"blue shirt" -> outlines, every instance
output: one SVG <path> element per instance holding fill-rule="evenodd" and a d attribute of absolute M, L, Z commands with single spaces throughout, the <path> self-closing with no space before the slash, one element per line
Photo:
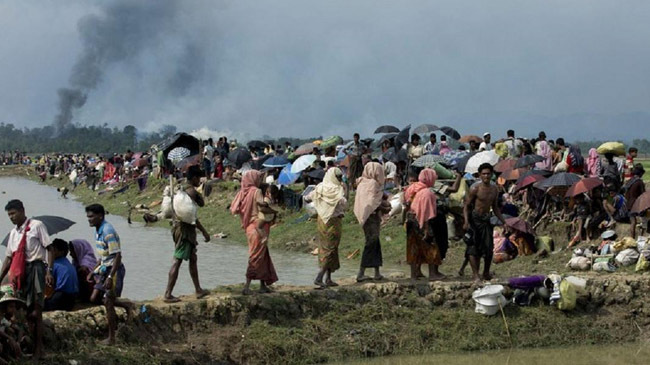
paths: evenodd
<path fill-rule="evenodd" d="M 57 292 L 62 292 L 70 294 L 75 294 L 79 292 L 79 287 L 77 273 L 74 267 L 66 257 L 60 257 L 55 259 L 53 265 L 53 275 L 56 281 L 55 290 Z"/>
<path fill-rule="evenodd" d="M 120 239 L 113 226 L 108 222 L 104 220 L 100 226 L 96 231 L 95 236 L 95 242 L 96 248 L 101 264 L 98 268 L 98 272 L 101 272 L 101 268 L 107 268 L 111 266 L 117 254 L 121 252 L 121 248 Z"/>

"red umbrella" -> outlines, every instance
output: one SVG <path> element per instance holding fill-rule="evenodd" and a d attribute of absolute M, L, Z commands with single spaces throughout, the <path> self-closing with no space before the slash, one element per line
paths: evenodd
<path fill-rule="evenodd" d="M 528 222 L 518 217 L 512 217 L 506 219 L 506 224 L 507 226 L 524 233 L 526 233 L 534 235 L 535 233 L 533 229 Z"/>
<path fill-rule="evenodd" d="M 515 165 L 517 161 L 513 159 L 506 159 L 497 163 L 494 167 L 494 171 L 501 173 L 505 172 L 509 170 L 513 170 Z"/>
<path fill-rule="evenodd" d="M 640 195 L 635 201 L 630 211 L 632 213 L 641 213 L 649 209 L 650 209 L 650 191 L 649 191 Z"/>
<path fill-rule="evenodd" d="M 543 175 L 532 174 L 519 179 L 516 185 L 516 190 L 520 190 L 529 186 L 537 182 L 542 181 L 546 179 Z"/>
<path fill-rule="evenodd" d="M 509 170 L 503 172 L 500 177 L 501 177 L 506 180 L 517 180 L 521 178 L 521 176 L 528 170 L 525 168 L 521 168 L 517 169 L 513 169 Z"/>
<path fill-rule="evenodd" d="M 575 183 L 570 187 L 566 193 L 566 197 L 573 197 L 586 192 L 590 191 L 595 188 L 603 185 L 603 181 L 598 178 L 585 178 Z"/>

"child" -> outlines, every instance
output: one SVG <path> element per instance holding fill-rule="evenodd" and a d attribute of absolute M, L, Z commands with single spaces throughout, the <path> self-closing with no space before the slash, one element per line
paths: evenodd
<path fill-rule="evenodd" d="M 14 296 L 13 287 L 6 285 L 0 288 L 2 296 L 0 299 L 0 342 L 2 349 L 1 360 L 7 360 L 12 359 L 17 360 L 22 356 L 23 350 L 28 350 L 31 343 L 31 341 L 27 335 L 27 330 L 25 327 L 26 320 L 24 311 L 25 303 Z"/>
<path fill-rule="evenodd" d="M 266 244 L 268 240 L 268 236 L 265 231 L 264 228 L 266 224 L 272 224 L 276 221 L 276 216 L 279 210 L 278 206 L 277 206 L 279 198 L 279 188 L 275 185 L 262 184 L 261 188 L 264 199 L 264 204 L 258 204 L 259 211 L 258 214 L 257 228 L 258 233 L 262 238 L 261 243 Z"/>

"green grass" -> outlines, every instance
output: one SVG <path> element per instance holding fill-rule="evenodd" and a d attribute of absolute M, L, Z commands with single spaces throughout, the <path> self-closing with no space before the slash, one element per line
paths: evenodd
<path fill-rule="evenodd" d="M 650 159 L 638 159 L 634 162 L 637 163 L 641 163 L 646 171 L 646 173 L 644 176 L 644 181 L 646 182 L 650 182 Z"/>

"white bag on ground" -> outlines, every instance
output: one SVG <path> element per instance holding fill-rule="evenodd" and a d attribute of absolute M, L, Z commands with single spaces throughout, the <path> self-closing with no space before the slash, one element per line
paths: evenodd
<path fill-rule="evenodd" d="M 174 195 L 173 202 L 173 209 L 175 213 L 179 220 L 185 223 L 192 224 L 196 224 L 197 215 L 198 207 L 191 198 L 185 191 L 179 191 Z"/>
<path fill-rule="evenodd" d="M 476 304 L 475 311 L 477 313 L 490 316 L 496 314 L 501 308 L 507 304 L 507 300 L 502 294 L 504 287 L 501 285 L 488 285 L 473 292 L 472 297 Z"/>
<path fill-rule="evenodd" d="M 629 266 L 637 263 L 639 256 L 639 254 L 635 249 L 631 248 L 627 248 L 620 252 L 615 258 L 616 262 L 623 266 Z"/>
<path fill-rule="evenodd" d="M 591 266 L 591 261 L 589 258 L 582 256 L 578 256 L 570 259 L 566 266 L 571 269 L 574 270 L 583 270 L 581 271 L 589 270 Z"/>

